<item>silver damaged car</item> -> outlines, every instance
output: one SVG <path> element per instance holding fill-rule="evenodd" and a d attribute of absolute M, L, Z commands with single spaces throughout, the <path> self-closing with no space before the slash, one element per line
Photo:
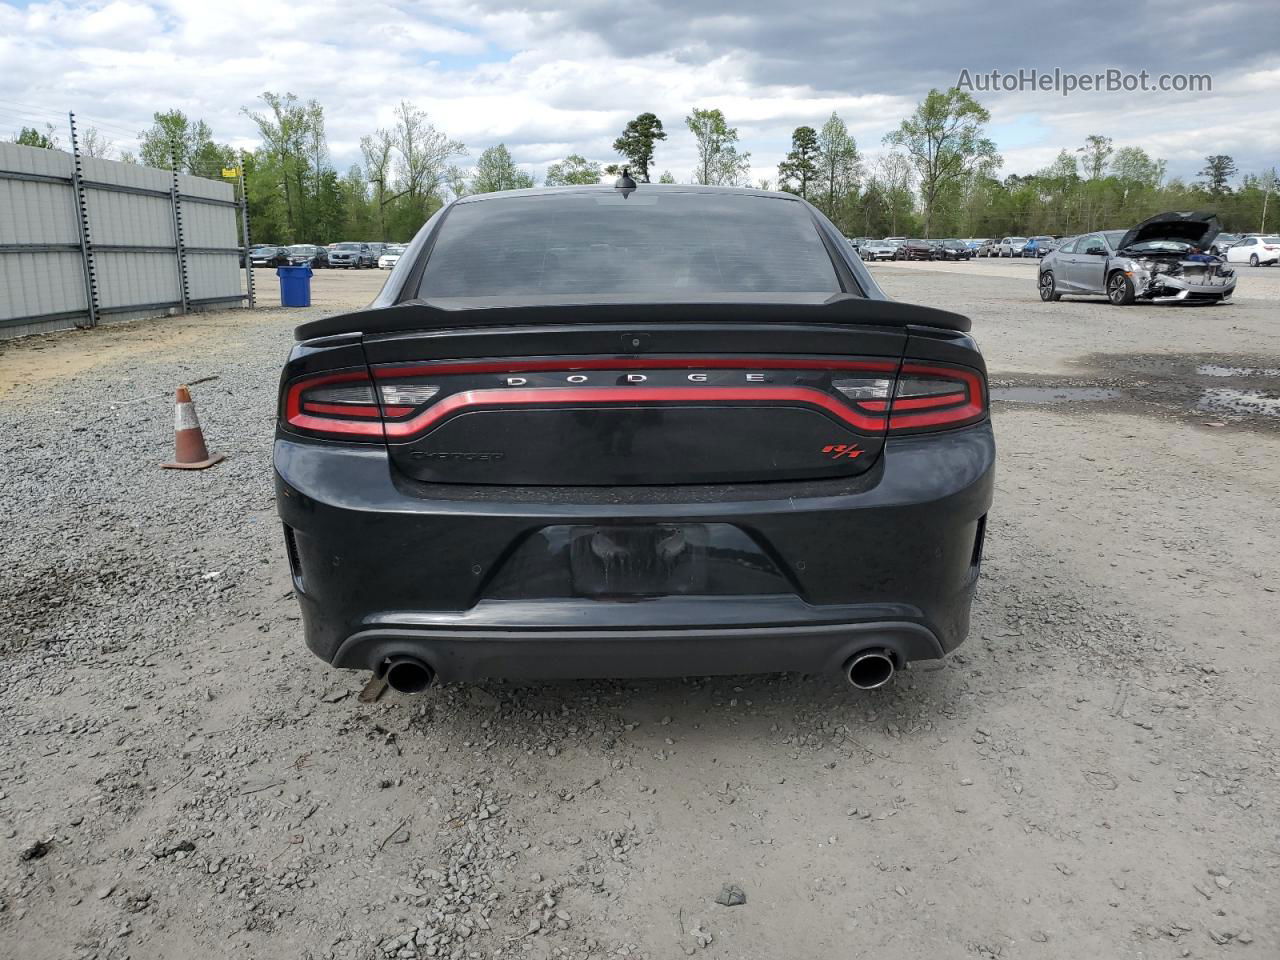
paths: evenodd
<path fill-rule="evenodd" d="M 1127 231 L 1101 231 L 1067 239 L 1039 262 L 1038 291 L 1043 301 L 1057 301 L 1064 295 L 1105 295 L 1113 305 L 1128 305 L 1140 300 L 1156 303 L 1196 302 L 1203 303 L 1225 302 L 1234 292 L 1237 280 L 1235 273 L 1222 259 L 1207 252 L 1222 228 L 1215 214 L 1200 212 L 1167 212 L 1151 217 Z"/>

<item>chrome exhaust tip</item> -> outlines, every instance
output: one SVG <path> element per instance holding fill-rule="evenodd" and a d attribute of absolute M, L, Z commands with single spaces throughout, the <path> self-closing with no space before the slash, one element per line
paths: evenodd
<path fill-rule="evenodd" d="M 426 690 L 434 680 L 435 676 L 434 670 L 424 662 L 410 657 L 397 657 L 390 660 L 383 675 L 389 686 L 397 692 L 407 694 L 417 694 Z"/>
<path fill-rule="evenodd" d="M 886 650 L 875 649 L 862 651 L 854 655 L 845 666 L 845 672 L 850 685 L 862 690 L 873 690 L 883 687 L 893 679 L 896 670 L 893 658 Z"/>

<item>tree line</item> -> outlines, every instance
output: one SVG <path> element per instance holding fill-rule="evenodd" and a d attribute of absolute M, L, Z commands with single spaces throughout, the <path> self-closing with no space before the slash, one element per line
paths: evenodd
<path fill-rule="evenodd" d="M 1217 212 L 1227 231 L 1276 230 L 1276 169 L 1241 174 L 1230 155 L 1211 154 L 1195 180 L 1167 177 L 1164 161 L 1135 146 L 1116 148 L 1109 137 L 1096 133 L 1033 174 L 999 176 L 1003 160 L 985 131 L 991 115 L 969 93 L 955 88 L 931 91 L 883 140 L 880 154 L 867 160 L 843 119 L 835 111 L 819 126 L 799 125 L 774 178 L 751 182 L 751 156 L 720 109 L 695 107 L 683 120 L 695 143 L 697 162 L 687 182 L 712 185 L 750 185 L 789 192 L 809 200 L 850 236 L 916 235 L 925 237 L 1066 234 L 1128 226 L 1164 209 L 1207 209 Z M 504 143 L 487 148 L 471 163 L 467 146 L 437 127 L 424 110 L 405 100 L 395 108 L 391 124 L 361 137 L 360 160 L 341 173 L 334 167 L 327 144 L 324 109 L 317 100 L 266 91 L 257 107 L 241 109 L 257 128 L 261 145 L 248 152 L 217 142 L 209 125 L 178 110 L 159 112 L 123 160 L 217 178 L 223 170 L 243 167 L 254 239 L 278 242 L 327 242 L 344 238 L 407 241 L 437 208 L 454 196 L 535 186 L 534 178 L 518 166 Z M 612 146 L 619 159 L 605 164 L 574 153 L 546 169 L 545 186 L 594 184 L 627 168 L 636 179 L 648 183 L 657 167 L 655 154 L 669 135 L 657 115 L 645 111 L 626 124 Z M 59 149 L 53 129 L 23 128 L 16 142 Z M 90 156 L 109 156 L 112 144 L 91 127 L 81 137 L 81 149 Z M 675 175 L 664 168 L 657 182 L 676 183 Z"/>

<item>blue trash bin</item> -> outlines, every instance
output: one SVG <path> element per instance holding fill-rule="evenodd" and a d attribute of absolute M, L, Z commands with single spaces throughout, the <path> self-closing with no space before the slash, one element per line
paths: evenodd
<path fill-rule="evenodd" d="M 276 272 L 280 280 L 280 298 L 282 306 L 293 307 L 307 307 L 311 306 L 310 284 L 313 273 L 309 264 L 300 266 L 283 266 L 277 267 Z"/>

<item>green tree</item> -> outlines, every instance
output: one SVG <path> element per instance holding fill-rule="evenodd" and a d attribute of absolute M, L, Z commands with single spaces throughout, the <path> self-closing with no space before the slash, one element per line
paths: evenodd
<path fill-rule="evenodd" d="M 740 185 L 746 182 L 750 173 L 750 153 L 738 153 L 736 145 L 739 138 L 736 128 L 729 127 L 722 112 L 718 109 L 705 109 L 694 108 L 685 123 L 697 142 L 698 166 L 694 173 L 694 183 L 706 185 Z"/>
<path fill-rule="evenodd" d="M 668 170 L 664 170 L 660 177 L 658 182 L 664 184 L 674 184 L 677 182 L 673 174 Z"/>
<path fill-rule="evenodd" d="M 590 185 L 599 183 L 602 177 L 600 164 L 590 161 L 578 154 L 571 154 L 562 161 L 548 166 L 544 182 L 546 186 Z"/>
<path fill-rule="evenodd" d="M 1260 176 L 1258 186 L 1263 192 L 1263 196 L 1258 231 L 1265 234 L 1269 201 L 1280 189 L 1280 178 L 1275 167 L 1271 167 Z"/>
<path fill-rule="evenodd" d="M 46 124 L 46 130 L 42 132 L 33 127 L 23 127 L 20 132 L 13 137 L 12 142 L 16 144 L 32 147 L 47 149 L 59 149 L 59 142 L 52 124 Z"/>
<path fill-rule="evenodd" d="M 1231 191 L 1228 182 L 1237 172 L 1236 165 L 1232 157 L 1225 155 L 1214 155 L 1206 157 L 1206 166 L 1197 174 L 1203 179 L 1210 194 L 1218 198 Z"/>
<path fill-rule="evenodd" d="M 1085 145 L 1077 149 L 1083 155 L 1085 176 L 1090 180 L 1100 180 L 1109 160 L 1113 153 L 1113 142 L 1111 138 L 1095 134 L 1086 137 Z"/>
<path fill-rule="evenodd" d="M 281 186 L 281 177 L 276 158 L 264 146 L 243 157 L 243 165 L 252 242 L 280 243 L 291 239 L 289 219 Z"/>
<path fill-rule="evenodd" d="M 849 133 L 843 120 L 834 111 L 817 135 L 818 157 L 822 193 L 818 200 L 818 206 L 833 220 L 838 220 L 839 207 L 856 190 L 861 168 L 860 156 L 854 139 Z"/>
<path fill-rule="evenodd" d="M 234 151 L 228 146 L 215 143 L 210 126 L 202 120 L 189 118 L 180 109 L 154 113 L 152 126 L 138 134 L 139 144 L 138 158 L 144 166 L 168 170 L 173 164 L 179 171 L 200 176 L 218 176 L 223 166 L 234 165 Z"/>
<path fill-rule="evenodd" d="M 83 135 L 80 139 L 80 150 L 83 156 L 98 159 L 108 159 L 115 150 L 114 144 L 95 127 L 89 126 L 84 129 Z"/>
<path fill-rule="evenodd" d="M 799 126 L 793 131 L 790 151 L 778 167 L 778 183 L 779 189 L 795 193 L 808 200 L 810 186 L 819 176 L 818 166 L 819 150 L 817 130 L 809 126 Z"/>
<path fill-rule="evenodd" d="M 471 186 L 472 193 L 484 193 L 534 187 L 534 178 L 517 167 L 510 153 L 502 142 L 483 151 L 479 158 Z"/>
<path fill-rule="evenodd" d="M 384 211 L 370 196 L 370 181 L 366 179 L 366 171 L 354 163 L 336 184 L 341 214 L 339 223 L 332 231 L 321 235 L 330 241 L 377 237 L 386 240 L 391 238 Z"/>
<path fill-rule="evenodd" d="M 888 236 L 895 236 L 915 228 L 906 226 L 913 217 L 912 166 L 904 155 L 895 151 L 891 151 L 878 158 L 873 166 L 871 182 L 875 189 L 874 206 L 880 231 L 887 230 Z"/>
<path fill-rule="evenodd" d="M 361 155 L 364 162 L 363 175 L 373 187 L 377 235 L 384 241 L 387 237 L 387 205 L 392 199 L 390 179 L 392 175 L 392 164 L 395 142 L 391 132 L 381 128 L 373 134 L 364 136 L 360 140 Z M 347 195 L 351 196 L 350 181 L 352 173 L 361 173 L 354 166 L 347 174 Z"/>
<path fill-rule="evenodd" d="M 886 144 L 903 149 L 919 177 L 924 213 L 924 234 L 931 235 L 935 210 L 942 194 L 975 170 L 999 166 L 1001 162 L 993 142 L 982 134 L 991 114 L 966 92 L 954 87 L 944 91 L 932 89 L 910 117 L 902 121 L 898 129 L 884 137 Z"/>
<path fill-rule="evenodd" d="M 396 110 L 396 127 L 393 137 L 398 153 L 399 196 L 404 196 L 409 209 L 424 222 L 430 207 L 439 205 L 439 195 L 445 183 L 445 177 L 452 159 L 465 155 L 466 148 L 464 144 L 449 137 L 430 122 L 427 114 L 408 101 L 402 101 Z"/>
<path fill-rule="evenodd" d="M 1150 188 L 1158 187 L 1164 176 L 1165 170 L 1165 161 L 1151 158 L 1141 147 L 1121 147 L 1110 161 L 1110 173 L 1123 183 Z"/>
<path fill-rule="evenodd" d="M 649 168 L 653 161 L 656 143 L 667 138 L 661 120 L 652 112 L 645 112 L 628 122 L 622 133 L 613 143 L 613 149 L 629 161 L 631 174 L 643 182 L 649 182 Z"/>
<path fill-rule="evenodd" d="M 242 111 L 256 124 L 263 139 L 264 168 L 273 171 L 282 194 L 288 226 L 285 237 L 295 242 L 313 242 L 318 227 L 320 187 L 327 165 L 327 150 L 325 143 L 323 109 L 316 100 L 302 102 L 292 93 L 280 94 L 265 92 L 260 96 L 270 109 L 270 113 L 253 113 L 246 108 Z"/>
<path fill-rule="evenodd" d="M 445 184 L 448 191 L 455 198 L 461 198 L 471 192 L 468 177 L 468 172 L 462 167 L 455 164 L 448 167 L 445 176 Z"/>

